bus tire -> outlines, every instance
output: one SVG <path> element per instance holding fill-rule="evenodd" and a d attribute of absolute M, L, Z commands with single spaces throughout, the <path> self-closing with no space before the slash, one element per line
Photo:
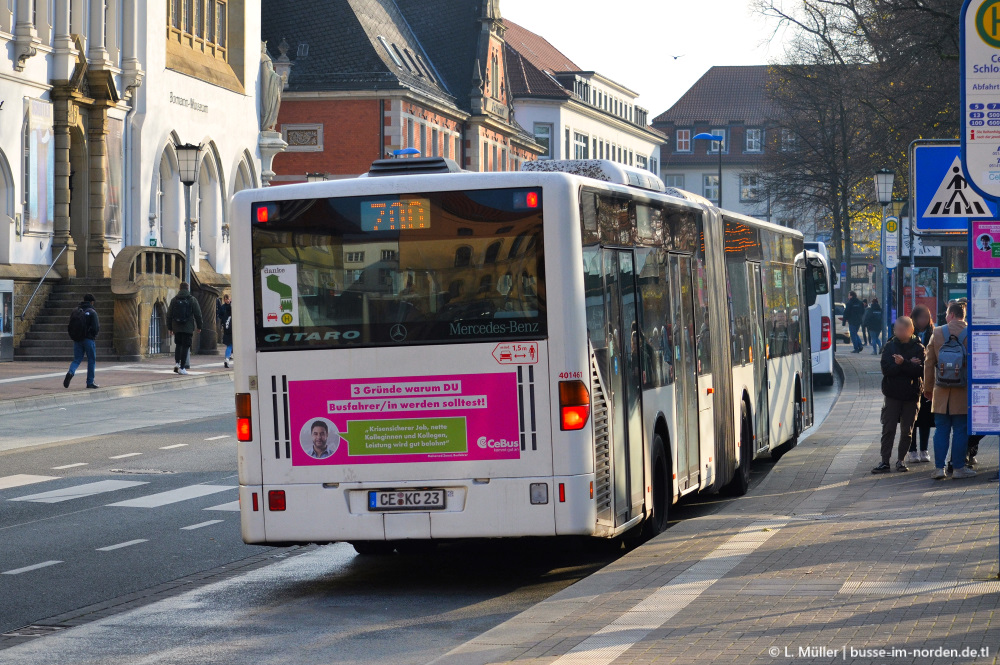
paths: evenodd
<path fill-rule="evenodd" d="M 394 544 L 386 541 L 356 541 L 351 543 L 358 555 L 365 556 L 383 556 L 390 555 L 394 552 L 395 548 Z"/>
<path fill-rule="evenodd" d="M 746 403 L 742 401 L 741 408 L 740 453 L 740 465 L 736 470 L 734 476 L 726 488 L 726 493 L 732 496 L 742 496 L 746 494 L 749 488 L 750 480 L 750 470 L 752 455 L 753 430 L 751 425 Z"/>
<path fill-rule="evenodd" d="M 652 448 L 651 466 L 652 482 L 652 514 L 644 521 L 643 536 L 647 538 L 652 538 L 666 530 L 668 523 L 672 486 L 666 454 L 666 449 L 661 435 L 657 433 L 654 437 Z"/>
<path fill-rule="evenodd" d="M 825 374 L 814 374 L 814 385 L 824 387 L 828 387 L 834 385 L 834 379 L 832 373 Z"/>

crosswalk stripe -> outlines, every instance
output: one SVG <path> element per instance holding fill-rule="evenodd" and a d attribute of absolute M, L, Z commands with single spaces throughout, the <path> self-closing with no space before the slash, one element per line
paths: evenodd
<path fill-rule="evenodd" d="M 196 498 L 228 490 L 236 489 L 236 486 L 193 485 L 116 503 L 108 504 L 110 506 L 144 508 L 153 508 Z"/>
<path fill-rule="evenodd" d="M 219 436 L 215 436 L 204 439 L 206 441 L 213 441 L 228 438 L 232 435 L 221 435 Z"/>
<path fill-rule="evenodd" d="M 137 539 L 97 549 L 96 551 L 111 551 L 128 547 L 142 543 L 148 542 L 148 539 Z"/>
<path fill-rule="evenodd" d="M 223 522 L 225 520 L 210 520 L 196 524 L 190 525 L 185 527 L 181 527 L 181 530 L 193 530 Z"/>
<path fill-rule="evenodd" d="M 54 503 L 81 498 L 147 484 L 149 482 L 139 481 L 105 480 L 29 495 L 8 499 L 12 501 L 25 501 L 43 503 Z"/>
<path fill-rule="evenodd" d="M 162 450 L 169 450 L 187 446 L 189 444 L 181 443 L 180 444 L 176 444 L 162 447 L 159 448 Z"/>
<path fill-rule="evenodd" d="M 136 456 L 142 455 L 142 452 L 131 452 L 133 453 L 128 453 L 109 457 L 109 459 L 121 459 Z"/>
<path fill-rule="evenodd" d="M 62 561 L 55 560 L 51 560 L 45 562 L 3 572 L 4 575 L 15 575 L 62 563 Z"/>
<path fill-rule="evenodd" d="M 54 467 L 51 468 L 54 470 L 61 470 L 78 467 L 88 465 L 88 463 L 75 463 Z"/>
<path fill-rule="evenodd" d="M 2 477 L 0 477 L 0 490 L 13 488 L 46 481 L 58 479 L 58 477 L 24 474 L 18 474 Z"/>
<path fill-rule="evenodd" d="M 240 509 L 239 500 L 238 500 L 222 504 L 204 509 L 204 510 L 215 511 L 227 511 L 238 512 Z"/>

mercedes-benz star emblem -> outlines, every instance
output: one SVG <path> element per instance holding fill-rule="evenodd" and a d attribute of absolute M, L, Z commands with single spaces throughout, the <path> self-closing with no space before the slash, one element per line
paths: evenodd
<path fill-rule="evenodd" d="M 390 338 L 395 342 L 401 342 L 406 339 L 407 335 L 407 329 L 401 324 L 395 324 L 390 331 Z"/>

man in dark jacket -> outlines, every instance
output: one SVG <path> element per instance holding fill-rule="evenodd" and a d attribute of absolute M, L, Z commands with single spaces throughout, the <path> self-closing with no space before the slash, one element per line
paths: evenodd
<path fill-rule="evenodd" d="M 77 309 L 71 316 L 70 325 L 70 334 L 74 344 L 74 359 L 63 381 L 64 388 L 68 388 L 75 373 L 85 356 L 87 360 L 87 389 L 94 389 L 100 388 L 95 382 L 96 354 L 96 345 L 95 341 L 100 331 L 99 318 L 94 306 L 95 297 L 88 293 L 84 297 Z M 79 325 L 74 320 L 81 316 Z"/>
<path fill-rule="evenodd" d="M 888 473 L 891 468 L 889 464 L 898 423 L 901 429 L 896 466 L 896 471 L 909 471 L 903 460 L 909 449 L 923 385 L 925 349 L 915 335 L 912 321 L 908 316 L 898 317 L 894 327 L 894 336 L 886 343 L 881 356 L 882 379 L 882 392 L 885 398 L 882 412 L 881 463 L 872 469 L 872 473 Z"/>
<path fill-rule="evenodd" d="M 850 291 L 848 301 L 845 306 L 844 314 L 841 321 L 848 326 L 852 343 L 854 347 L 854 353 L 859 353 L 864 349 L 859 333 L 864 318 L 865 308 L 854 291 Z"/>
<path fill-rule="evenodd" d="M 185 375 L 190 367 L 190 350 L 194 332 L 200 333 L 203 325 L 202 313 L 197 299 L 192 296 L 188 282 L 181 282 L 178 294 L 171 300 L 167 314 L 167 324 L 169 333 L 175 337 L 175 363 L 174 372 Z"/>
<path fill-rule="evenodd" d="M 873 297 L 865 312 L 863 322 L 863 327 L 865 328 L 873 350 L 873 355 L 879 355 L 882 344 L 881 339 L 883 327 L 883 312 L 877 297 Z"/>

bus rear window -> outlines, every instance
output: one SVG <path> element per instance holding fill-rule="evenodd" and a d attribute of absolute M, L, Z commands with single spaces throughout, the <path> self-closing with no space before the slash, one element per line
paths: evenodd
<path fill-rule="evenodd" d="M 540 189 L 496 189 L 380 196 L 281 201 L 255 204 L 251 215 L 257 348 L 263 350 L 460 343 L 536 339 L 546 337 L 541 198 Z"/>

